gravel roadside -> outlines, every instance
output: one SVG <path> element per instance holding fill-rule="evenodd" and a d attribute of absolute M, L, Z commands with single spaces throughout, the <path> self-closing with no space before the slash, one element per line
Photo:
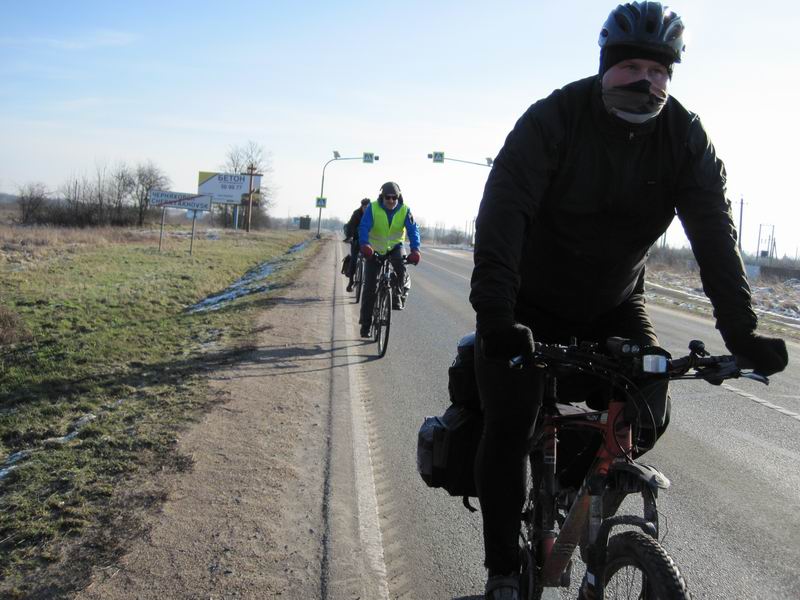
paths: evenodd
<path fill-rule="evenodd" d="M 336 266 L 330 240 L 327 245 L 296 282 L 270 301 L 270 308 L 262 312 L 255 324 L 255 349 L 234 368 L 209 374 L 211 392 L 223 392 L 225 400 L 179 437 L 178 452 L 191 458 L 192 465 L 187 471 L 154 483 L 167 491 L 165 502 L 154 512 L 144 516 L 147 534 L 129 543 L 127 552 L 117 563 L 94 570 L 91 584 L 76 596 L 82 600 L 147 598 L 320 598 L 325 548 L 325 508 L 327 425 L 329 421 L 332 356 L 331 341 Z"/>

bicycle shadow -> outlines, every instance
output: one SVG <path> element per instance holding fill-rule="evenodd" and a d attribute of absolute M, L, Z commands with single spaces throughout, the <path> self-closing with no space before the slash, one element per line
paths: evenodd
<path fill-rule="evenodd" d="M 276 377 L 293 374 L 307 374 L 344 368 L 372 361 L 379 357 L 372 355 L 367 356 L 349 353 L 350 349 L 361 348 L 373 342 L 357 338 L 334 340 L 331 345 L 314 342 L 296 342 L 288 345 L 282 344 L 252 347 L 237 366 L 237 377 Z"/>

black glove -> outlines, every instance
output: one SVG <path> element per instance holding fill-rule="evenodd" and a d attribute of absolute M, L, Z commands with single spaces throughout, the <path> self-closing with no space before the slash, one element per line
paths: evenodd
<path fill-rule="evenodd" d="M 509 360 L 517 356 L 530 357 L 534 351 L 534 340 L 532 332 L 527 326 L 517 323 L 509 323 L 505 325 L 493 327 L 484 332 L 479 329 L 482 340 L 483 355 L 490 359 Z"/>
<path fill-rule="evenodd" d="M 751 332 L 743 334 L 736 334 L 725 336 L 726 347 L 737 357 L 741 367 L 750 368 L 762 375 L 767 376 L 784 370 L 788 363 L 788 354 L 784 339 L 767 337 Z"/>

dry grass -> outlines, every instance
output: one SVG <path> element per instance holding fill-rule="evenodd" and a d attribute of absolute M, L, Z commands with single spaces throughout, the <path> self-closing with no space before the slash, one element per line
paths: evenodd
<path fill-rule="evenodd" d="M 14 204 L 0 204 L 0 224 L 12 224 L 16 222 L 20 215 L 20 212 L 18 206 Z"/>
<path fill-rule="evenodd" d="M 72 228 L 37 226 L 0 225 L 0 264 L 7 262 L 11 263 L 33 261 L 64 251 L 70 251 L 77 247 L 98 247 L 114 244 L 134 243 L 153 238 L 154 232 L 114 227 L 94 228 Z"/>
<path fill-rule="evenodd" d="M 3 306 L 0 306 L 0 346 L 9 345 L 17 342 L 29 340 L 31 336 L 29 331 L 25 328 L 24 324 L 18 314 Z"/>
<path fill-rule="evenodd" d="M 127 243 L 141 241 L 152 236 L 153 232 L 115 227 L 87 228 L 72 228 L 37 226 L 27 226 L 1 225 L 0 230 L 0 243 L 4 245 L 37 246 L 81 245 L 98 246 L 114 243 Z"/>

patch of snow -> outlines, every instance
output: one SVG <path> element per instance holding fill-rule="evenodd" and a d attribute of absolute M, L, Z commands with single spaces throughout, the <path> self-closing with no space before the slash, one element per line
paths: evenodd
<path fill-rule="evenodd" d="M 753 307 L 756 313 L 777 321 L 790 327 L 800 329 L 800 280 L 793 278 L 780 283 L 775 283 L 768 285 L 751 284 L 751 291 Z M 710 302 L 703 292 L 698 273 L 684 273 L 654 269 L 648 271 L 646 284 L 650 292 L 660 297 L 659 292 L 682 296 L 688 300 L 700 302 L 704 305 L 710 306 Z"/>
<path fill-rule="evenodd" d="M 221 293 L 206 298 L 188 309 L 187 312 L 192 313 L 200 312 L 210 310 L 218 310 L 230 302 L 238 298 L 248 295 L 263 292 L 269 290 L 269 284 L 264 282 L 277 268 L 276 264 L 272 262 L 264 263 L 249 271 L 240 279 L 235 282 Z"/>
<path fill-rule="evenodd" d="M 290 248 L 287 252 L 287 254 L 290 254 L 298 252 L 305 248 L 311 241 L 311 239 L 310 239 L 303 242 L 296 244 Z"/>
<path fill-rule="evenodd" d="M 27 450 L 23 450 L 10 454 L 4 463 L 2 468 L 0 468 L 0 481 L 10 474 L 17 467 L 17 463 L 27 458 L 31 455 L 31 451 Z"/>

